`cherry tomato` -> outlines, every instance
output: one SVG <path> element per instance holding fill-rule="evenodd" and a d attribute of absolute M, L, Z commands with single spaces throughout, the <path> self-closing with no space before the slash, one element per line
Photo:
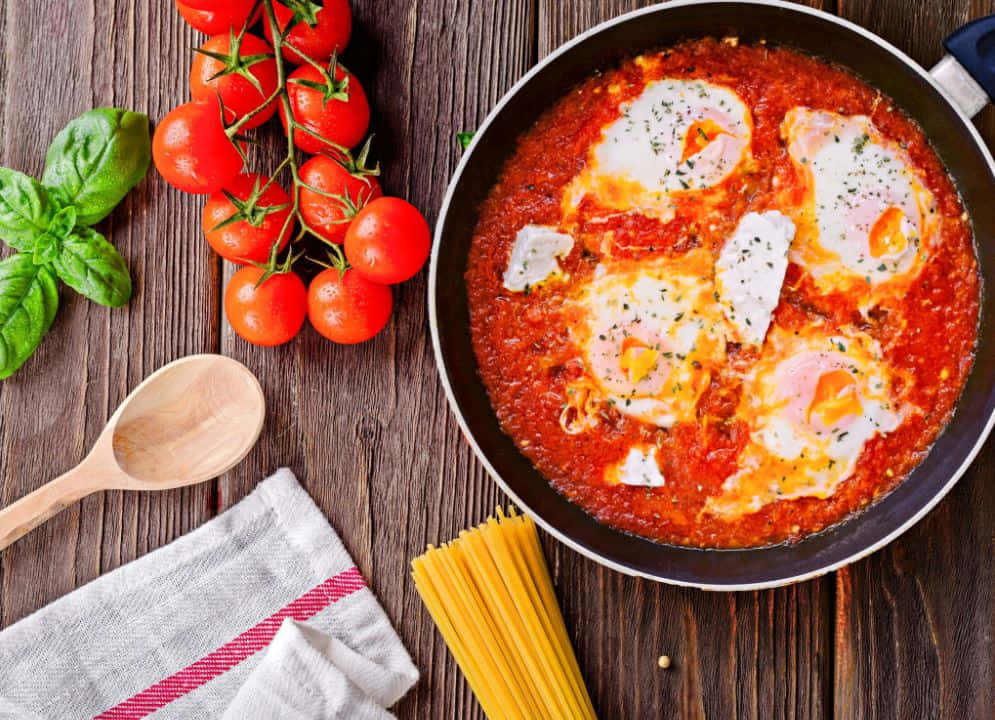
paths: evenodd
<path fill-rule="evenodd" d="M 372 282 L 352 269 L 347 269 L 344 273 L 335 267 L 319 273 L 311 282 L 307 295 L 308 317 L 312 325 L 321 335 L 334 342 L 346 344 L 360 343 L 373 337 L 385 327 L 391 315 L 393 300 L 390 288 L 385 285 Z"/>
<path fill-rule="evenodd" d="M 204 100 L 219 95 L 225 107 L 233 111 L 236 118 L 241 118 L 257 108 L 276 90 L 278 83 L 276 62 L 272 55 L 272 49 L 263 39 L 249 33 L 241 37 L 224 34 L 212 37 L 195 53 L 190 72 L 190 87 L 193 100 Z M 269 120 L 276 111 L 278 101 L 275 97 L 265 108 L 242 126 L 246 129 L 255 128 Z"/>
<path fill-rule="evenodd" d="M 280 28 L 284 30 L 290 22 L 297 20 L 286 37 L 287 42 L 319 63 L 326 61 L 335 53 L 341 53 L 348 44 L 351 32 L 352 16 L 348 0 L 325 0 L 324 5 L 320 7 L 310 0 L 289 0 L 289 6 L 274 1 L 274 13 Z M 306 62 L 299 54 L 285 46 L 281 54 L 290 62 L 300 64 Z M 264 29 L 268 39 L 273 42 L 272 33 L 268 21 Z"/>
<path fill-rule="evenodd" d="M 274 346 L 288 342 L 298 334 L 304 322 L 307 312 L 307 291 L 302 280 L 292 272 L 273 275 L 260 285 L 256 286 L 264 271 L 256 266 L 246 266 L 234 274 L 225 290 L 224 301 L 225 313 L 230 324 L 237 334 L 250 343 L 263 346 Z"/>
<path fill-rule="evenodd" d="M 245 24 L 253 5 L 252 0 L 239 0 L 228 5 L 214 10 L 200 9 L 180 0 L 176 0 L 177 9 L 185 21 L 196 30 L 208 35 L 225 34 L 232 30 L 238 32 Z M 254 24 L 259 18 L 262 12 L 261 5 L 249 25 Z"/>
<path fill-rule="evenodd" d="M 185 192 L 205 194 L 219 190 L 239 173 L 243 165 L 243 158 L 227 135 L 222 120 L 222 112 L 217 99 L 185 103 L 175 108 L 158 124 L 153 139 L 152 147 L 154 162 L 159 172 L 169 184 Z M 233 113 L 227 111 L 228 120 L 234 119 Z"/>
<path fill-rule="evenodd" d="M 344 243 L 345 254 L 350 264 L 360 273 L 372 281 L 384 284 L 393 284 L 405 281 L 417 273 L 425 263 L 431 248 L 430 229 L 425 219 L 414 206 L 399 198 L 383 197 L 369 203 L 355 216 L 347 231 Z"/>
<path fill-rule="evenodd" d="M 330 142 L 346 148 L 351 148 L 358 144 L 366 134 L 370 120 L 370 108 L 364 91 L 356 77 L 334 62 L 328 73 L 310 65 L 301 66 L 288 76 L 287 89 L 294 120 Z M 294 129 L 294 143 L 304 152 L 317 154 L 324 149 L 334 152 L 335 148 L 317 137 L 300 129 Z M 279 111 L 286 130 L 287 118 L 282 104 Z M 320 85 L 322 89 L 311 87 L 298 81 Z"/>
<path fill-rule="evenodd" d="M 281 186 L 274 184 L 265 187 L 269 179 L 263 176 L 248 173 L 238 175 L 220 191 L 211 194 L 205 205 L 202 216 L 202 225 L 209 244 L 220 255 L 228 260 L 240 264 L 266 262 L 290 212 L 291 199 Z M 293 228 L 293 223 L 288 223 L 279 244 L 279 251 L 286 246 Z"/>
<path fill-rule="evenodd" d="M 382 196 L 382 190 L 375 176 L 352 172 L 340 161 L 324 155 L 319 155 L 310 159 L 299 168 L 299 176 L 306 185 L 318 189 L 320 193 L 302 186 L 299 192 L 300 211 L 306 223 L 328 242 L 339 244 L 343 241 L 350 222 L 357 212 L 370 201 Z"/>

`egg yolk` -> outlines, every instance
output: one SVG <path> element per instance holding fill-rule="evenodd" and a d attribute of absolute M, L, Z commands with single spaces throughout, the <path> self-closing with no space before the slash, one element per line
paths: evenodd
<path fill-rule="evenodd" d="M 690 126 L 685 137 L 683 153 L 681 159 L 681 163 L 700 152 L 720 134 L 728 134 L 713 119 L 704 119 L 695 122 Z"/>
<path fill-rule="evenodd" d="M 817 414 L 825 426 L 830 427 L 834 425 L 843 418 L 850 415 L 860 415 L 863 409 L 858 395 L 855 381 L 851 374 L 845 370 L 837 369 L 822 374 L 819 378 L 812 401 L 808 409 L 808 421 L 811 422 L 813 414 Z"/>
<path fill-rule="evenodd" d="M 655 366 L 659 356 L 659 352 L 648 347 L 640 341 L 630 336 L 623 341 L 621 350 L 620 367 L 625 372 L 632 383 L 637 383 L 648 375 Z"/>
<path fill-rule="evenodd" d="M 903 212 L 897 207 L 891 206 L 881 214 L 872 227 L 869 236 L 869 248 L 872 256 L 876 258 L 897 255 L 903 252 L 906 248 L 907 242 L 901 227 Z"/>

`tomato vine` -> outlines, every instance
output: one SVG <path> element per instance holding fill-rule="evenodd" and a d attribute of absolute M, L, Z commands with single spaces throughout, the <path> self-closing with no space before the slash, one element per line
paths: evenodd
<path fill-rule="evenodd" d="M 259 266 L 264 270 L 260 283 L 274 273 L 288 272 L 302 253 L 295 254 L 293 246 L 300 243 L 309 234 L 323 242 L 335 259 L 335 266 L 344 269 L 348 267 L 348 263 L 339 244 L 325 241 L 321 234 L 308 223 L 301 212 L 300 192 L 302 188 L 341 204 L 347 216 L 338 222 L 346 223 L 362 205 L 364 199 L 329 193 L 302 180 L 294 138 L 296 132 L 300 131 L 313 137 L 333 150 L 338 161 L 353 169 L 361 176 L 379 176 L 379 165 L 373 168 L 365 167 L 372 137 L 367 139 L 357 157 L 353 157 L 351 150 L 325 137 L 297 120 L 292 111 L 288 86 L 287 60 L 284 56 L 284 50 L 288 50 L 316 69 L 334 91 L 326 100 L 347 99 L 349 76 L 343 81 L 336 80 L 337 53 L 333 53 L 327 67 L 287 40 L 294 23 L 289 21 L 281 30 L 274 8 L 273 0 L 257 0 L 245 23 L 236 37 L 236 42 L 248 31 L 259 8 L 263 7 L 263 22 L 268 24 L 277 71 L 277 88 L 255 108 L 228 126 L 225 133 L 236 144 L 243 139 L 239 132 L 276 100 L 280 103 L 285 120 L 286 154 L 260 190 L 264 192 L 283 173 L 289 170 L 291 178 L 290 211 L 272 247 L 267 262 Z M 280 240 L 290 229 L 295 220 L 300 228 L 289 244 L 286 259 L 280 260 Z M 301 85 L 308 85 L 307 81 L 300 80 Z"/>
<path fill-rule="evenodd" d="M 159 123 L 152 141 L 152 158 L 165 181 L 180 191 L 209 196 L 200 219 L 208 243 L 220 256 L 242 267 L 230 278 L 224 292 L 224 311 L 234 331 L 255 345 L 281 344 L 297 334 L 303 304 L 316 331 L 337 343 L 363 342 L 384 329 L 392 307 L 390 286 L 410 279 L 426 264 L 431 246 L 431 230 L 420 211 L 402 198 L 385 196 L 378 180 L 379 166 L 369 167 L 371 107 L 361 82 L 339 63 L 338 54 L 348 44 L 353 20 L 347 0 L 283 0 L 224 0 L 238 5 L 236 17 L 227 16 L 224 26 L 210 25 L 215 32 L 197 52 L 190 74 L 192 100 L 173 108 Z M 271 174 L 248 171 L 245 145 L 253 140 L 244 133 L 264 125 L 278 113 L 285 137 L 285 151 Z M 328 249 L 315 264 L 327 268 L 313 278 L 307 292 L 293 265 L 313 246 L 302 242 L 312 235 Z M 249 32 L 262 21 L 262 34 Z"/>

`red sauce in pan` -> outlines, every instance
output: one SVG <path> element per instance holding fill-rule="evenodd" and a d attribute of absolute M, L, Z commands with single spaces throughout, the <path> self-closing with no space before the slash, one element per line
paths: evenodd
<path fill-rule="evenodd" d="M 591 77 L 552 106 L 524 136 L 480 210 L 466 274 L 473 340 L 481 375 L 501 425 L 546 479 L 561 493 L 610 526 L 662 542 L 707 547 L 755 546 L 797 539 L 842 520 L 891 490 L 921 461 L 952 412 L 973 362 L 980 288 L 970 226 L 953 183 L 919 127 L 878 92 L 845 70 L 786 49 L 732 44 L 704 38 L 662 52 L 647 74 L 635 60 Z M 610 219 L 618 257 L 678 256 L 700 246 L 716 253 L 743 213 L 774 193 L 774 177 L 790 175 L 790 161 L 779 128 L 786 112 L 797 105 L 871 118 L 878 131 L 906 148 L 922 181 L 935 198 L 941 221 L 938 244 L 906 294 L 861 316 L 846 296 L 820 293 L 802 268 L 790 264 L 773 322 L 790 329 L 813 321 L 855 325 L 878 341 L 887 362 L 907 380 L 906 398 L 926 411 L 908 416 L 895 431 L 873 437 L 864 447 L 854 472 L 828 499 L 809 497 L 768 503 L 758 511 L 728 519 L 701 513 L 704 504 L 735 470 L 749 431 L 733 414 L 742 392 L 733 375 L 716 377 L 697 403 L 698 422 L 681 422 L 666 429 L 634 420 L 608 408 L 599 426 L 576 436 L 565 433 L 559 424 L 567 385 L 578 377 L 577 351 L 561 317 L 563 304 L 575 281 L 590 278 L 602 255 L 581 221 L 582 239 L 560 263 L 573 282 L 544 286 L 540 292 L 516 293 L 505 290 L 502 281 L 517 230 L 528 224 L 558 225 L 565 186 L 580 172 L 603 127 L 619 116 L 619 100 L 638 96 L 648 81 L 660 78 L 702 79 L 734 90 L 751 111 L 754 125 L 751 143 L 755 166 L 717 208 L 712 227 L 699 226 L 678 206 L 675 221 L 665 223 L 633 213 Z M 663 487 L 614 486 L 603 481 L 607 465 L 617 463 L 634 441 L 656 445 L 666 483 Z M 751 358 L 730 345 L 730 364 L 749 363 Z"/>

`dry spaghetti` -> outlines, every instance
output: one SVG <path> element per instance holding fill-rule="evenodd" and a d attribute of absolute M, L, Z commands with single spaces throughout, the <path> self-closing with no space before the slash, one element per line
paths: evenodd
<path fill-rule="evenodd" d="M 533 521 L 510 510 L 507 516 L 498 508 L 497 516 L 440 548 L 429 547 L 427 552 L 411 561 L 415 586 L 489 720 L 548 718 L 579 719 L 596 717 L 565 629 Z"/>

